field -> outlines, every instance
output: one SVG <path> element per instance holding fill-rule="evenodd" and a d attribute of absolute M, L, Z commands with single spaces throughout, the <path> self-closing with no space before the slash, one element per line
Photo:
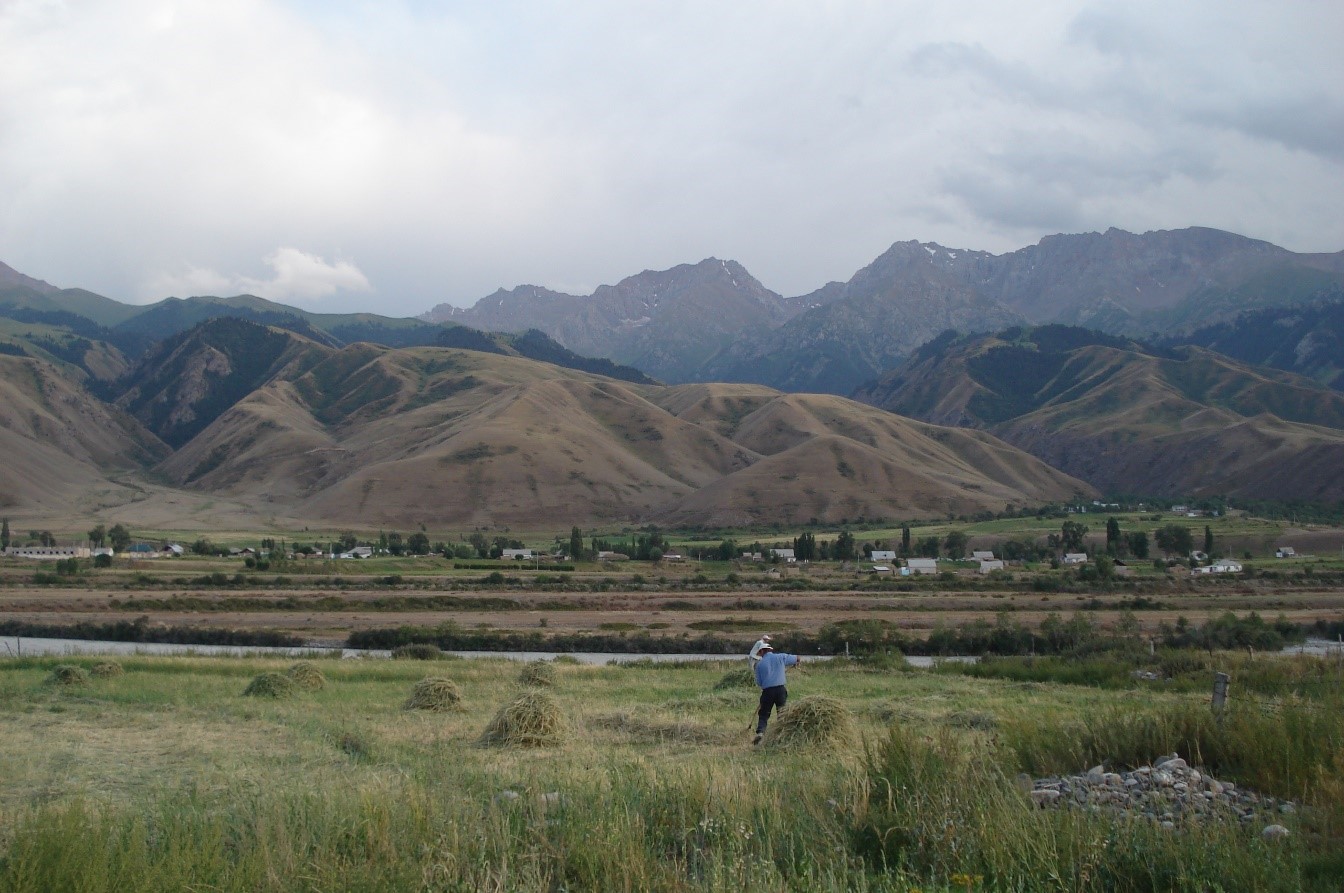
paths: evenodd
<path fill-rule="evenodd" d="M 504 660 L 317 660 L 324 686 L 278 698 L 244 696 L 252 679 L 290 669 L 289 660 L 142 657 L 121 658 L 122 673 L 59 685 L 56 658 L 0 660 L 0 890 L 742 890 L 1072 890 L 1339 889 L 1338 793 L 1344 790 L 1344 735 L 1336 698 L 1280 707 L 1270 730 L 1249 703 L 1216 726 L 1208 721 L 1207 693 L 1129 685 L 1118 689 L 807 661 L 790 673 L 791 710 L 811 697 L 838 703 L 853 732 L 800 747 L 748 744 L 756 689 L 740 682 L 742 663 L 605 666 L 554 663 L 549 685 L 527 690 L 517 663 Z M 1037 776 L 1139 765 L 1174 749 L 1197 761 L 1197 748 L 1220 778 L 1296 801 L 1297 809 L 1244 822 L 1190 822 L 1171 829 L 1132 814 L 1035 808 L 1012 780 L 1022 768 Z M 550 699 L 560 721 L 554 743 L 482 745 L 482 734 L 500 709 L 529 690 Z M 449 678 L 462 696 L 456 713 L 403 709 L 415 683 L 429 675 Z M 1295 661 L 1273 677 L 1301 680 L 1339 671 L 1330 663 Z M 1263 840 L 1260 830 L 1270 821 L 1290 829 L 1283 840 Z M 91 670 L 100 659 L 83 658 L 69 662 Z"/>

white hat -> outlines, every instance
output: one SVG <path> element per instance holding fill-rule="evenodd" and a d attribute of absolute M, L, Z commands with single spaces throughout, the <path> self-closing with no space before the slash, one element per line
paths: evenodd
<path fill-rule="evenodd" d="M 758 658 L 761 651 L 766 650 L 773 650 L 773 646 L 770 643 L 770 634 L 764 634 L 752 647 L 749 653 L 749 658 L 754 659 Z"/>

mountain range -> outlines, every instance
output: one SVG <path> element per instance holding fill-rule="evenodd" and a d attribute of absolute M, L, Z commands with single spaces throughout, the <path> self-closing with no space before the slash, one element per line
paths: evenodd
<path fill-rule="evenodd" d="M 440 305 L 422 316 L 426 321 L 453 321 L 492 331 L 515 331 L 534 326 L 572 349 L 629 364 L 667 382 L 736 381 L 760 383 L 784 390 L 849 394 L 859 385 L 881 376 L 942 331 L 993 332 L 1012 326 L 1060 322 L 1148 340 L 1184 335 L 1217 323 L 1230 323 L 1244 311 L 1344 301 L 1344 253 L 1298 254 L 1262 241 L 1203 227 L 1135 234 L 1113 229 L 1100 233 L 1050 236 L 1033 245 L 1002 255 L 917 242 L 898 242 L 845 282 L 832 282 L 809 294 L 787 299 L 765 288 L 736 262 L 711 259 L 661 272 L 646 271 L 582 297 L 528 286 L 497 292 L 466 309 Z"/>
<path fill-rule="evenodd" d="M 1340 254 L 1301 255 L 1231 234 L 1194 229 L 1137 236 L 1121 232 L 1053 237 L 1009 255 L 951 250 L 929 243 L 898 243 L 848 280 L 793 299 L 770 292 L 735 262 L 717 259 L 637 275 L 583 298 L 526 286 L 499 292 L 468 310 L 439 310 L 424 319 L 313 313 L 251 296 L 174 298 L 134 307 L 79 289 L 62 289 L 0 265 L 0 444 L 13 459 L 0 479 L 0 508 L 14 513 L 97 512 L 113 507 L 170 520 L 187 505 L 312 523 L 354 525 L 639 522 L 709 525 L 944 516 L 1112 493 L 1341 500 L 1341 451 L 1344 315 Z M 1088 321 L 1090 329 L 1028 322 L 1039 316 Z"/>

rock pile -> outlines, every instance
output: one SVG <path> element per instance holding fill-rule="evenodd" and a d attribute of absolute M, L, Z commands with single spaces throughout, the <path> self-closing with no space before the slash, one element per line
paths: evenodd
<path fill-rule="evenodd" d="M 1041 808 L 1064 807 L 1117 811 L 1146 817 L 1170 829 L 1187 822 L 1236 821 L 1249 825 L 1296 812 L 1295 804 L 1239 788 L 1231 782 L 1222 782 L 1190 766 L 1179 756 L 1172 754 L 1158 759 L 1154 764 L 1123 773 L 1108 772 L 1101 765 L 1079 775 L 1031 780 L 1027 775 L 1018 779 L 1034 803 Z M 1282 837 L 1288 832 L 1281 825 L 1272 824 L 1263 830 L 1267 837 Z"/>

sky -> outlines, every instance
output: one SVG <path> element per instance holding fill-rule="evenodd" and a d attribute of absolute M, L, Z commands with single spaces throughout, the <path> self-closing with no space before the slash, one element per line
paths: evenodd
<path fill-rule="evenodd" d="M 1002 254 L 1056 233 L 1214 226 L 1304 252 L 1344 251 L 1344 5 L 1334 0 L 1129 0 L 1125 2 L 837 0 L 633 3 L 628 0 L 433 2 L 426 0 L 0 0 L 0 260 L 28 275 L 135 304 L 188 295 L 249 293 L 319 311 L 415 316 L 442 302 L 465 307 L 496 290 L 529 283 L 579 295 L 637 273 L 715 257 L 739 261 L 767 287 L 790 297 L 851 276 L 896 241 L 915 240 Z"/>

